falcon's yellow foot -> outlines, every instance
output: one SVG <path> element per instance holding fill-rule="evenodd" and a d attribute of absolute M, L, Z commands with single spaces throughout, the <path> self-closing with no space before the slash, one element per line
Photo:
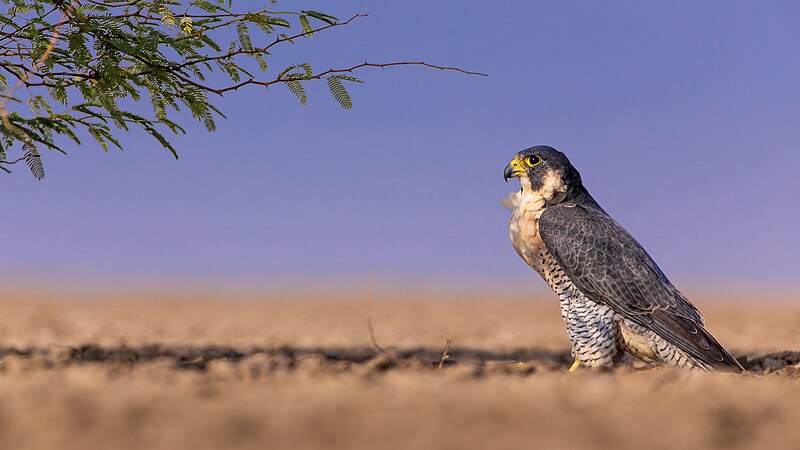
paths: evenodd
<path fill-rule="evenodd" d="M 572 373 L 573 372 L 577 370 L 580 364 L 579 360 L 575 359 L 575 360 L 571 367 L 570 367 L 568 372 Z"/>

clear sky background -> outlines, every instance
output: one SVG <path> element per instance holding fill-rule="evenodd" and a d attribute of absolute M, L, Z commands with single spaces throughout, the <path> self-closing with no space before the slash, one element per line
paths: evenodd
<path fill-rule="evenodd" d="M 379 278 L 420 282 L 529 283 L 537 277 L 512 250 L 507 233 L 508 212 L 499 203 L 518 183 L 503 184 L 502 169 L 518 149 L 546 143 L 567 153 L 597 200 L 644 245 L 672 280 L 759 285 L 796 284 L 800 273 L 800 4 L 796 2 L 626 2 L 327 1 L 282 3 L 285 8 L 311 7 L 343 18 L 360 11 L 370 16 L 278 52 L 272 67 L 308 60 L 314 67 L 345 66 L 365 61 L 420 60 L 490 73 L 486 78 L 414 68 L 363 71 L 358 74 L 367 83 L 351 87 L 355 109 L 342 111 L 321 84 L 311 87 L 309 104 L 302 107 L 284 87 L 245 90 L 226 96 L 219 104 L 229 118 L 210 134 L 192 123 L 188 135 L 174 139 L 182 158 L 178 161 L 142 134 L 123 135 L 128 150 L 106 154 L 91 142 L 66 156 L 46 155 L 47 179 L 38 183 L 21 166 L 13 176 L 2 176 L 4 228 L 0 266 L 4 279 L 66 279 L 79 282 L 170 280 L 214 282 L 302 280 L 309 285 L 364 280 L 373 271 Z"/>

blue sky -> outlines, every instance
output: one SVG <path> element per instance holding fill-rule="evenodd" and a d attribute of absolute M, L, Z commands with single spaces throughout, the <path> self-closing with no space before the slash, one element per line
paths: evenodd
<path fill-rule="evenodd" d="M 305 281 L 313 285 L 335 280 L 364 280 L 371 271 L 384 278 L 429 282 L 469 280 L 490 283 L 529 280 L 536 276 L 513 251 L 507 235 L 508 212 L 498 202 L 517 185 L 502 183 L 502 169 L 517 150 L 544 143 L 566 151 L 596 199 L 645 246 L 672 279 L 754 284 L 794 283 L 800 273 L 798 229 L 800 222 L 800 5 L 794 2 L 518 2 L 326 1 L 293 3 L 345 17 L 360 11 L 370 16 L 276 52 L 273 67 L 306 60 L 316 67 L 345 66 L 365 61 L 420 60 L 490 73 L 484 78 L 410 67 L 359 72 L 365 84 L 351 87 L 355 109 L 342 111 L 321 85 L 310 86 L 310 103 L 302 107 L 285 88 L 245 90 L 222 98 L 219 105 L 228 117 L 213 134 L 192 123 L 187 135 L 175 139 L 181 158 L 178 162 L 141 133 L 124 136 L 126 151 L 106 154 L 92 144 L 46 158 L 47 179 L 39 183 L 23 171 L 0 178 L 5 194 L 3 208 L 5 228 L 0 266 L 5 278 L 65 278 L 90 282 L 113 279 Z"/>

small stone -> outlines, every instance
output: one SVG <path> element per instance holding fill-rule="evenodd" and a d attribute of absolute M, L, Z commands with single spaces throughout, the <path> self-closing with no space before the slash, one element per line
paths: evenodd
<path fill-rule="evenodd" d="M 226 360 L 215 360 L 209 362 L 207 365 L 207 372 L 210 377 L 221 380 L 236 380 L 241 378 L 241 372 L 238 364 L 232 361 Z"/>

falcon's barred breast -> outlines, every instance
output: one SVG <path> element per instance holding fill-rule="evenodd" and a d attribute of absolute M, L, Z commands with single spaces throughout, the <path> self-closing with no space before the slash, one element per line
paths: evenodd
<path fill-rule="evenodd" d="M 564 154 L 548 146 L 536 146 L 519 152 L 505 170 L 504 178 L 520 178 L 521 191 L 510 194 L 504 205 L 513 211 L 510 223 L 510 237 L 518 254 L 539 273 L 559 297 L 562 317 L 566 325 L 576 363 L 590 367 L 612 366 L 626 352 L 650 363 L 707 370 L 745 371 L 704 327 L 703 318 L 691 302 L 676 289 L 640 244 L 602 209 L 582 184 L 580 175 Z"/>

